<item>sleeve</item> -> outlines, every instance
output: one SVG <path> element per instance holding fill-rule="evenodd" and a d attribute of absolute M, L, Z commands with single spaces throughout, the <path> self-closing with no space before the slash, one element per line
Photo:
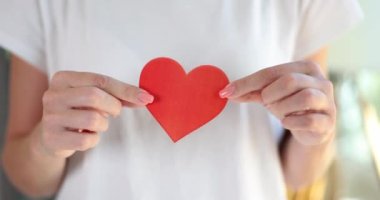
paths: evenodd
<path fill-rule="evenodd" d="M 39 7 L 39 0 L 0 0 L 0 46 L 28 62 L 40 70 L 46 72 L 45 61 L 44 38 L 44 34 Z"/>
<path fill-rule="evenodd" d="M 363 18 L 363 14 L 357 0 L 301 0 L 300 19 L 299 28 L 294 51 L 294 59 L 297 60 L 302 59 L 313 54 L 321 48 L 329 43 L 350 29 Z"/>

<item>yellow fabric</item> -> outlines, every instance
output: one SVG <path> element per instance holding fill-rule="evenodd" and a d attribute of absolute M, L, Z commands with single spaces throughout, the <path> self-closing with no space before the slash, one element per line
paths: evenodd
<path fill-rule="evenodd" d="M 327 179 L 328 178 L 324 177 L 315 182 L 311 185 L 310 186 L 303 189 L 297 190 L 299 191 L 294 191 L 289 188 L 287 189 L 288 193 L 288 199 L 291 200 L 320 200 L 324 199 L 325 193 L 326 193 Z"/>

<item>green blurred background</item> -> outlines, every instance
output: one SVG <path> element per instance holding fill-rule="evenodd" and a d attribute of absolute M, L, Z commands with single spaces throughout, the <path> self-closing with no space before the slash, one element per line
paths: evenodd
<path fill-rule="evenodd" d="M 289 192 L 289 199 L 296 200 L 312 199 L 369 200 L 375 200 L 380 199 L 380 183 L 379 179 L 380 155 L 380 33 L 380 0 L 359 0 L 365 15 L 364 20 L 352 31 L 331 44 L 329 62 L 330 76 L 335 85 L 336 97 L 339 113 L 336 158 L 327 175 L 306 190 L 295 192 Z M 9 68 L 5 51 L 0 50 L 0 150 L 2 145 L 6 119 L 8 76 Z M 11 200 L 26 199 L 10 186 L 1 170 L 0 164 L 0 200 Z"/>

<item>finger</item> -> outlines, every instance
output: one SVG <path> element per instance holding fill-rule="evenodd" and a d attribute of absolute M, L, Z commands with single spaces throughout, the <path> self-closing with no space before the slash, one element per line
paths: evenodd
<path fill-rule="evenodd" d="M 280 101 L 267 105 L 267 108 L 276 116 L 280 119 L 282 119 L 288 115 L 298 112 L 305 111 L 309 111 L 327 113 L 328 108 L 329 104 L 329 100 L 325 94 L 319 90 L 310 88 L 304 89 Z"/>
<path fill-rule="evenodd" d="M 264 104 L 271 104 L 275 102 L 285 98 L 303 89 L 309 88 L 322 89 L 320 83 L 319 85 L 319 80 L 311 76 L 299 73 L 289 73 L 281 77 L 270 84 L 261 91 L 262 99 Z"/>
<path fill-rule="evenodd" d="M 286 117 L 282 120 L 282 124 L 284 128 L 294 131 L 299 132 L 305 132 L 317 134 L 323 134 L 327 132 L 329 130 L 333 129 L 334 121 L 329 115 L 321 113 L 307 113 L 309 114 L 301 115 L 291 115 Z"/>
<path fill-rule="evenodd" d="M 72 109 L 68 110 L 62 114 L 58 115 L 50 115 L 47 119 L 49 123 L 47 124 L 54 124 L 57 126 L 63 127 L 63 128 L 71 130 L 88 130 L 92 132 L 103 132 L 107 130 L 108 128 L 108 119 L 103 116 L 103 115 L 96 111 L 86 110 L 75 110 Z"/>
<path fill-rule="evenodd" d="M 140 105 L 145 105 L 153 102 L 154 97 L 146 91 L 135 86 L 124 83 L 120 81 L 104 75 L 87 72 L 62 71 L 55 74 L 52 80 L 51 87 L 59 89 L 77 87 L 96 87 L 103 90 L 108 93 L 117 98 L 121 100 Z"/>
<path fill-rule="evenodd" d="M 252 91 L 254 92 L 251 92 L 240 97 L 234 99 L 230 99 L 233 101 L 238 102 L 252 102 L 261 103 L 263 102 L 261 92 L 256 91 Z"/>
<path fill-rule="evenodd" d="M 228 98 L 232 99 L 237 98 L 246 94 L 253 91 L 259 91 L 280 77 L 286 74 L 295 72 L 300 73 L 306 74 L 320 78 L 323 78 L 323 74 L 320 68 L 316 63 L 309 61 L 300 61 L 298 62 L 288 63 L 266 68 L 250 75 L 241 79 L 235 81 L 231 83 L 219 93 L 222 98 Z"/>
<path fill-rule="evenodd" d="M 62 111 L 73 108 L 84 108 L 96 110 L 102 113 L 106 113 L 110 115 L 116 116 L 120 113 L 122 106 L 122 102 L 111 95 L 100 89 L 95 87 L 79 87 L 66 89 L 62 91 L 53 90 L 50 95 L 52 95 L 48 104 L 51 105 L 46 107 L 47 110 Z"/>
<path fill-rule="evenodd" d="M 144 106 L 145 105 L 140 105 L 131 103 L 126 101 L 121 101 L 123 107 L 135 108 L 139 108 Z"/>
<path fill-rule="evenodd" d="M 69 150 L 84 151 L 94 147 L 98 144 L 99 140 L 99 134 L 95 133 L 79 133 L 68 131 L 60 131 L 62 132 L 52 133 L 47 136 L 49 141 L 50 146 L 54 146 L 55 149 L 60 150 Z"/>
<path fill-rule="evenodd" d="M 334 127 L 334 123 L 335 123 L 331 117 L 327 115 L 318 113 L 311 113 L 306 115 L 300 116 L 294 116 L 294 115 L 286 117 L 282 122 L 284 127 L 291 130 L 293 136 L 299 141 L 306 145 L 317 145 L 322 143 L 328 140 L 333 134 L 328 134 L 333 131 Z"/>

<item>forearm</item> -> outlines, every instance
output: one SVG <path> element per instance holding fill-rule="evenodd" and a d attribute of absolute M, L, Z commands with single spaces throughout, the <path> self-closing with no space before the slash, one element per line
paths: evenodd
<path fill-rule="evenodd" d="M 30 134 L 26 134 L 22 137 L 13 138 L 9 138 L 4 149 L 3 155 L 3 164 L 7 175 L 14 185 L 24 193 L 33 197 L 44 197 L 53 195 L 58 189 L 65 170 L 66 159 L 62 158 L 58 158 L 51 155 L 44 151 L 38 138 L 40 134 L 38 132 L 42 130 L 38 125 Z"/>
<path fill-rule="evenodd" d="M 334 146 L 334 135 L 333 133 L 330 139 L 319 145 L 308 146 L 300 143 L 291 135 L 285 145 L 281 154 L 282 164 L 286 183 L 290 187 L 295 190 L 297 190 L 310 184 L 325 173 L 331 162 L 335 151 Z"/>

